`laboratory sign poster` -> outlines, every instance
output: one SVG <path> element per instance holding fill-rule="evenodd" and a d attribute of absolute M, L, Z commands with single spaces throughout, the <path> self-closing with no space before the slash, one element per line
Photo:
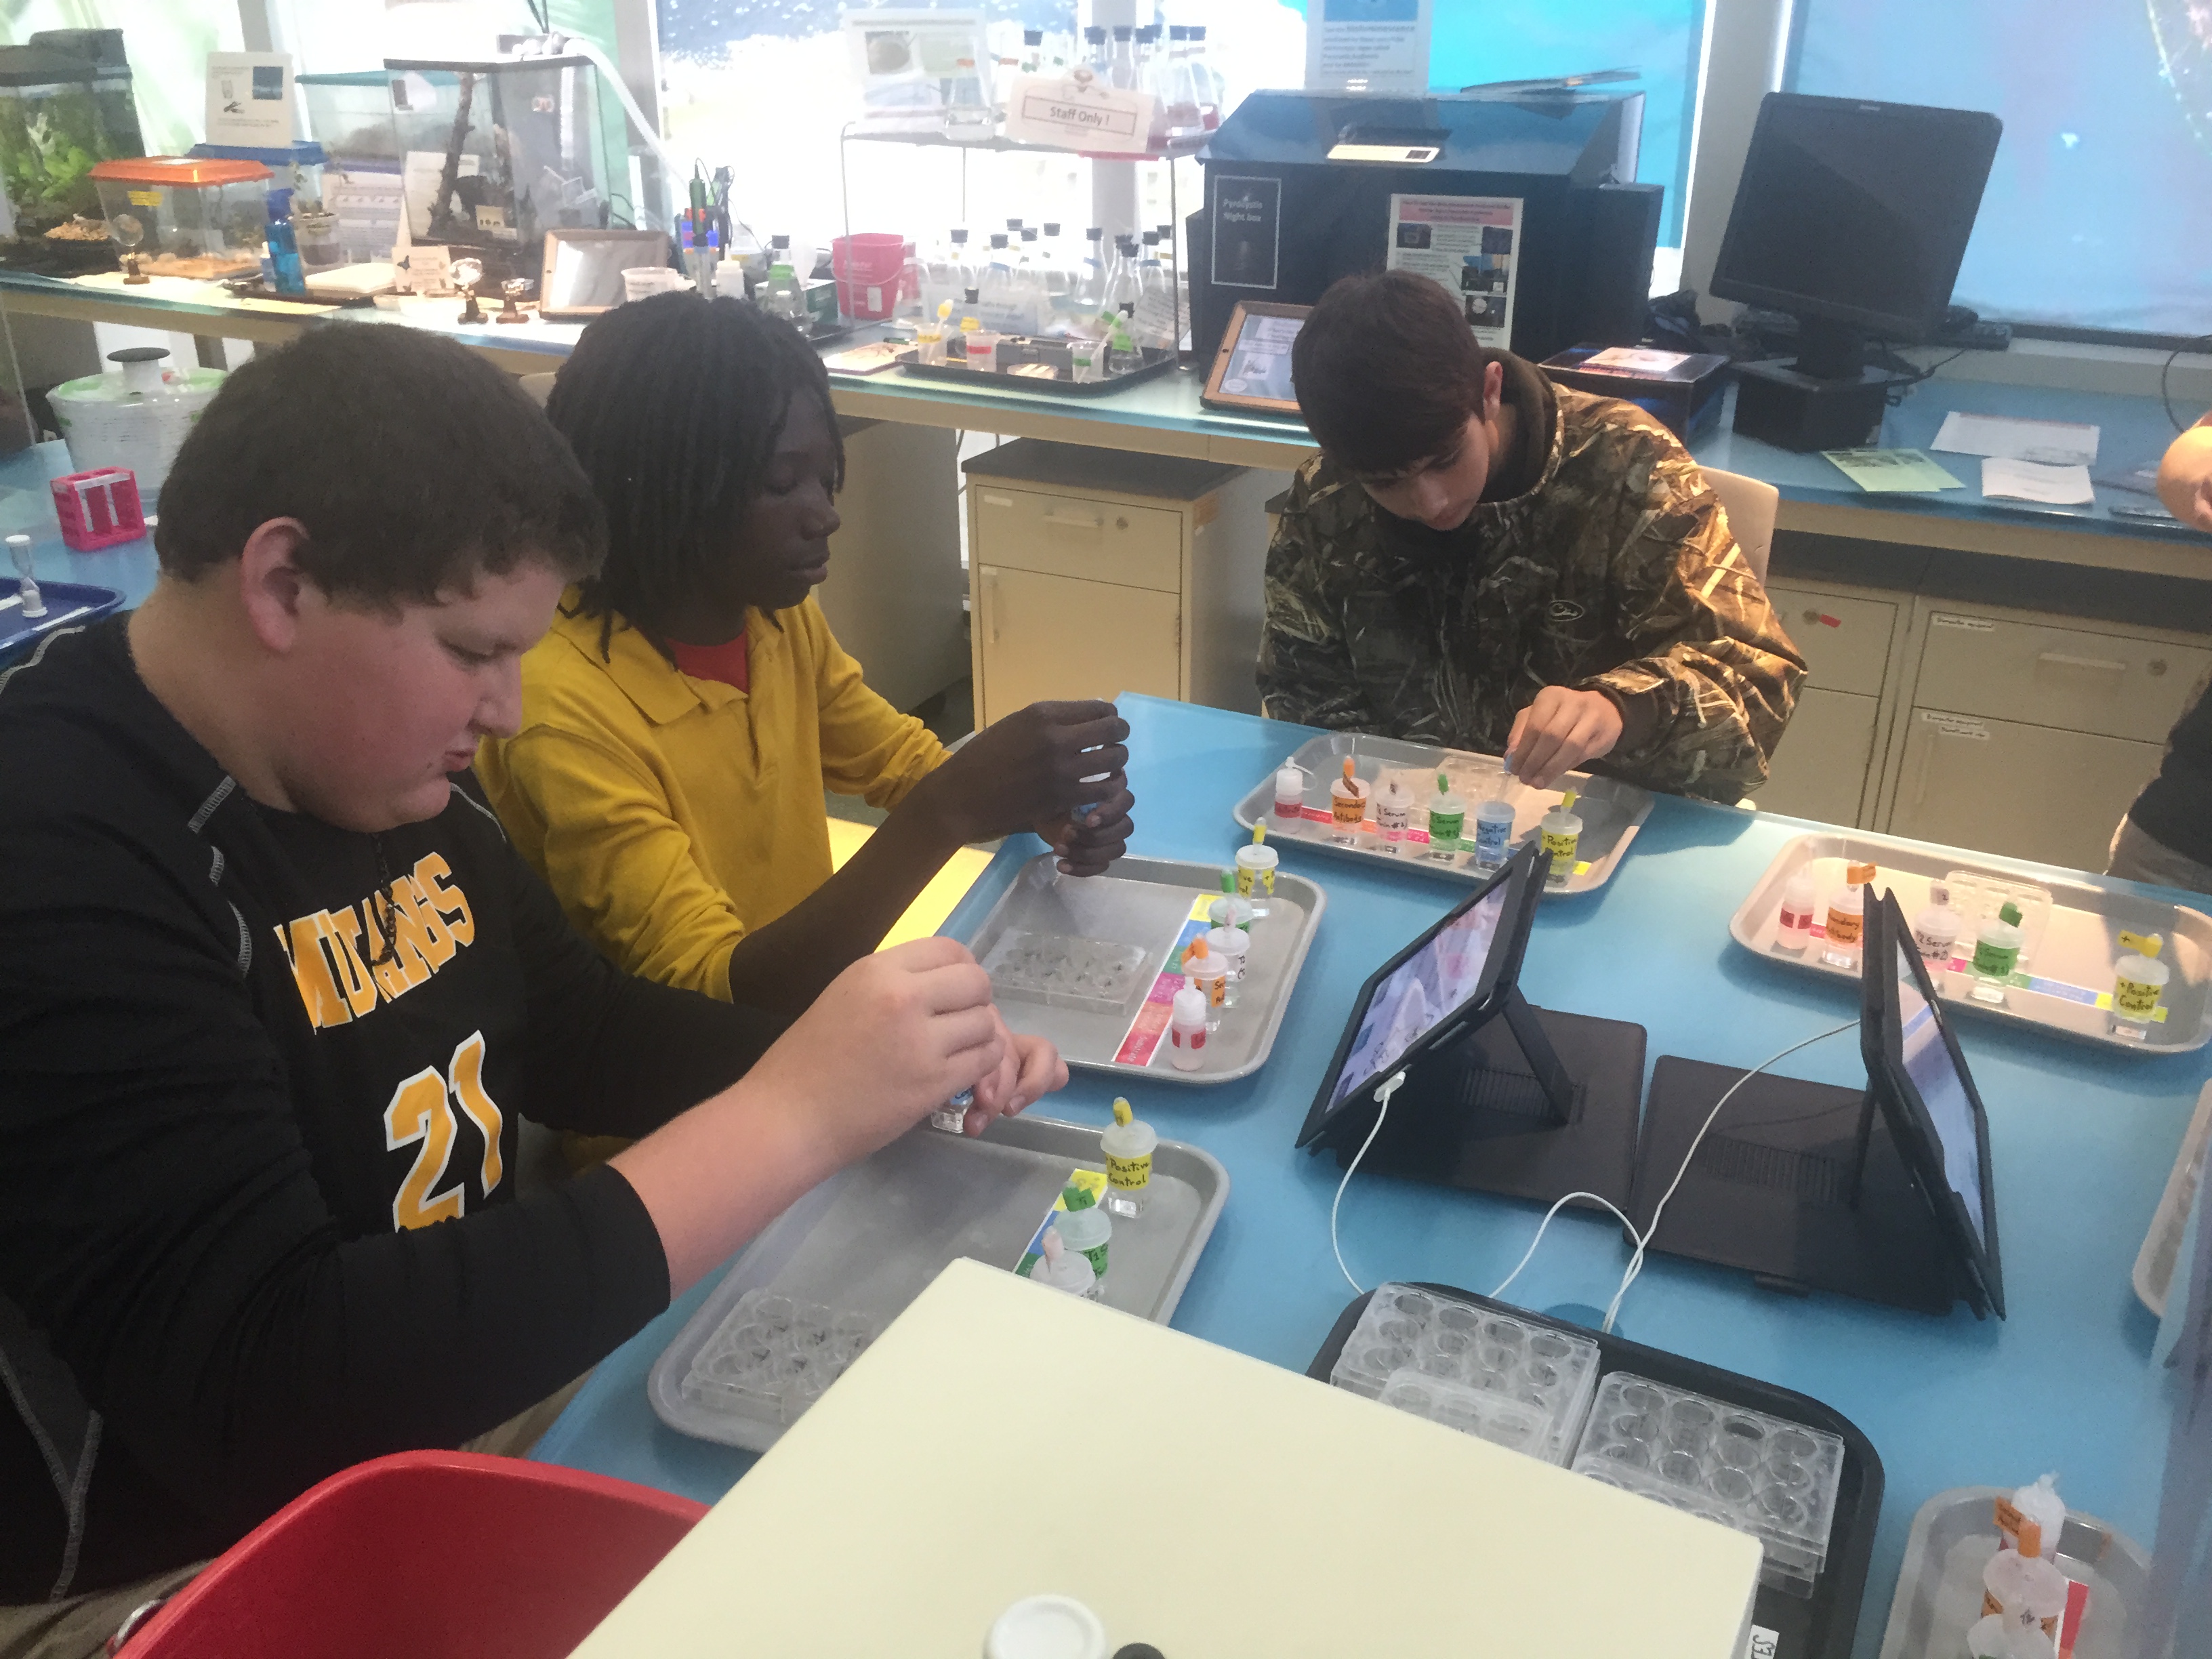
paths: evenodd
<path fill-rule="evenodd" d="M 1211 181 L 1214 193 L 1212 283 L 1216 286 L 1273 291 L 1279 284 L 1282 182 L 1279 179 L 1218 175 Z"/>
<path fill-rule="evenodd" d="M 1516 267 L 1522 207 L 1522 198 L 1392 195 L 1386 266 L 1431 278 L 1458 301 L 1479 343 L 1486 347 L 1507 348 L 1512 329 Z"/>

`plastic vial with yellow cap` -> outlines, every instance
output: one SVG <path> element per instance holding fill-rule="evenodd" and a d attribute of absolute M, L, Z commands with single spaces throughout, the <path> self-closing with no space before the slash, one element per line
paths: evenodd
<path fill-rule="evenodd" d="M 1102 1133 L 1102 1146 L 1108 1179 L 1105 1205 L 1109 1216 L 1120 1219 L 1133 1219 L 1141 1215 L 1149 1202 L 1154 1152 L 1159 1137 L 1150 1125 L 1135 1118 L 1127 1097 L 1116 1097 L 1113 1103 L 1114 1123 Z"/>
<path fill-rule="evenodd" d="M 1543 851 L 1548 861 L 1546 887 L 1555 890 L 1565 888 L 1575 872 L 1580 835 L 1583 827 L 1583 819 L 1572 810 L 1578 795 L 1570 789 L 1564 793 L 1561 801 L 1540 821 L 1539 830 Z"/>
<path fill-rule="evenodd" d="M 1265 845 L 1266 824 L 1255 824 L 1250 843 L 1238 848 L 1236 856 L 1236 891 L 1251 902 L 1253 919 L 1263 918 L 1270 914 L 1279 856 L 1273 848 Z"/>
<path fill-rule="evenodd" d="M 1876 866 L 1861 861 L 1848 865 L 1845 887 L 1830 901 L 1824 925 L 1824 944 L 1820 960 L 1830 966 L 1856 971 L 1862 958 L 1867 890 L 1877 874 Z"/>
<path fill-rule="evenodd" d="M 2123 932 L 2119 941 L 2125 952 L 2116 964 L 2116 983 L 2112 996 L 2110 1030 L 2113 1036 L 2132 1041 L 2148 1041 L 2171 970 L 2160 958 L 2164 940 L 2158 933 L 2142 936 Z"/>

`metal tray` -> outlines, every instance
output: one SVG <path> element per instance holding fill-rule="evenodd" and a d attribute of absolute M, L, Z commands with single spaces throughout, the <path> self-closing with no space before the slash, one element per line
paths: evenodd
<path fill-rule="evenodd" d="M 684 1396 L 680 1387 L 695 1356 L 745 1291 L 760 1287 L 890 1321 L 953 1260 L 967 1256 L 1011 1271 L 1074 1166 L 1103 1170 L 1102 1129 L 1027 1114 L 995 1121 L 980 1139 L 919 1127 L 808 1193 L 746 1247 L 655 1364 L 647 1382 L 649 1401 L 660 1420 L 685 1435 L 760 1451 L 774 1443 L 781 1429 L 759 1419 L 712 1411 Z M 1226 1200 L 1228 1172 L 1212 1155 L 1186 1143 L 1163 1139 L 1155 1148 L 1151 1200 L 1140 1219 L 1115 1224 L 1105 1304 L 1163 1324 L 1169 1322 Z"/>
<path fill-rule="evenodd" d="M 1207 1042 L 1206 1061 L 1196 1072 L 1177 1072 L 1164 1057 L 1169 1000 L 1182 982 L 1167 966 L 1202 922 L 1193 919 L 1220 894 L 1221 866 L 1124 857 L 1104 876 L 1068 878 L 1057 873 L 1054 854 L 1045 853 L 1025 865 L 965 943 L 987 965 L 1008 933 L 1030 933 L 1143 947 L 1139 994 L 1124 1007 L 1106 1012 L 998 996 L 999 1011 L 1012 1030 L 1048 1037 L 1072 1066 L 1170 1082 L 1210 1085 L 1249 1076 L 1267 1060 L 1327 901 L 1318 884 L 1279 868 L 1271 913 L 1252 922 L 1246 977 Z"/>
<path fill-rule="evenodd" d="M 1878 1659 L 1949 1659 L 1964 1651 L 1965 1632 L 1982 1615 L 1983 1571 L 2000 1545 L 1992 1508 L 1995 1498 L 2009 1493 L 1994 1486 L 1949 1489 L 1929 1498 L 1915 1515 Z M 2087 1584 L 2091 1592 L 2074 1659 L 2122 1659 L 2130 1615 L 2139 1607 L 2147 1585 L 2148 1562 L 2142 1551 L 2126 1535 L 2092 1516 L 2069 1510 L 2056 1561 L 2072 1578 Z"/>
<path fill-rule="evenodd" d="M 920 362 L 918 351 L 903 352 L 896 361 L 903 374 L 971 386 L 983 385 L 1000 389 L 1049 392 L 1055 397 L 1095 397 L 1110 394 L 1134 383 L 1155 378 L 1175 368 L 1178 354 L 1164 349 L 1141 348 L 1142 366 L 1093 381 L 1074 380 L 1071 350 L 1065 341 L 1002 336 L 997 353 L 999 362 L 1028 365 L 1043 364 L 1055 369 L 1053 376 L 1017 374 L 1002 368 L 988 374 L 969 368 L 963 356 L 940 365 Z"/>
<path fill-rule="evenodd" d="M 1549 1327 L 1573 1337 L 1597 1342 L 1599 1379 L 1619 1370 L 1832 1433 L 1844 1442 L 1844 1452 L 1825 1561 L 1808 1595 L 1761 1582 L 1755 1594 L 1747 1655 L 1771 1659 L 1850 1659 L 1886 1485 L 1882 1462 L 1869 1439 L 1849 1419 L 1808 1395 L 1451 1286 L 1425 1283 L 1419 1287 L 1502 1312 L 1523 1323 Z M 1357 1296 L 1343 1310 L 1306 1374 L 1326 1384 L 1373 1292 Z"/>
<path fill-rule="evenodd" d="M 1540 819 L 1560 801 L 1564 791 L 1539 791 L 1505 776 L 1500 758 L 1364 733 L 1331 732 L 1312 738 L 1287 757 L 1308 772 L 1304 828 L 1285 836 L 1273 816 L 1273 778 L 1280 762 L 1234 807 L 1236 822 L 1248 831 L 1264 817 L 1270 836 L 1383 867 L 1408 868 L 1471 884 L 1487 879 L 1492 871 L 1476 870 L 1468 852 L 1448 865 L 1427 858 L 1425 829 L 1397 854 L 1382 851 L 1378 835 L 1371 846 L 1341 847 L 1328 838 L 1330 785 L 1340 774 L 1344 757 L 1355 757 L 1357 775 L 1373 785 L 1391 771 L 1426 776 L 1422 799 L 1433 791 L 1434 774 L 1442 769 L 1468 802 L 1469 831 L 1475 804 L 1497 794 L 1501 778 L 1516 811 L 1514 838 L 1516 846 L 1533 834 Z M 1577 871 L 1557 893 L 1573 895 L 1595 890 L 1609 881 L 1654 805 L 1654 794 L 1630 783 L 1578 772 L 1566 775 L 1578 797 L 1576 811 L 1583 820 Z"/>
<path fill-rule="evenodd" d="M 1731 918 L 1729 933 L 1746 951 L 1787 968 L 1856 983 L 1860 974 L 1820 962 L 1816 945 L 1797 957 L 1772 950 L 1781 890 L 1792 876 L 1810 866 L 1820 889 L 1816 909 L 1843 881 L 1847 863 L 1865 860 L 1879 867 L 1878 886 L 1893 891 L 1908 921 L 1928 903 L 1930 882 L 1959 873 L 2033 884 L 2052 896 L 2047 920 L 2030 913 L 2020 969 L 2029 982 L 2009 990 L 2006 1006 L 1993 1007 L 1966 995 L 1967 975 L 1939 968 L 1930 973 L 1948 1009 L 2053 1033 L 2134 1055 L 2195 1052 L 2212 1038 L 2212 920 L 2197 910 L 1978 854 L 1854 831 L 1803 834 L 1785 843 Z M 2112 1036 L 2100 996 L 2109 998 L 2121 930 L 2161 933 L 2166 940 L 2163 958 L 2173 970 L 2163 1000 L 2167 1017 L 2142 1042 Z"/>

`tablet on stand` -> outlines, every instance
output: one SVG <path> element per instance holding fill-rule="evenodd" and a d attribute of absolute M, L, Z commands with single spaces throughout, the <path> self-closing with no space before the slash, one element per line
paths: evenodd
<path fill-rule="evenodd" d="M 1857 1090 L 1762 1073 L 1742 1086 L 1701 1141 L 1649 1246 L 1653 1250 L 1746 1270 L 1767 1286 L 1801 1293 L 1817 1289 L 1942 1316 L 1964 1299 L 1979 1316 L 2004 1311 L 1986 1114 L 1940 999 L 1893 895 L 1868 905 L 1862 965 L 1862 1048 L 1868 1082 Z M 1642 1232 L 1721 1095 L 1745 1074 L 1741 1069 L 1663 1055 L 1655 1065 L 1631 1212 Z"/>
<path fill-rule="evenodd" d="M 1498 872 L 1376 972 L 1363 988 L 1296 1144 L 1311 1150 L 1327 1146 L 1347 1164 L 1375 1127 L 1377 1093 L 1399 1070 L 1406 1073 L 1362 1167 L 1440 1184 L 1549 1202 L 1573 1191 L 1594 1192 L 1626 1209 L 1632 1183 L 1646 1035 L 1641 1025 L 1534 1007 L 1516 982 L 1543 887 L 1545 854 L 1534 841 L 1520 848 Z"/>

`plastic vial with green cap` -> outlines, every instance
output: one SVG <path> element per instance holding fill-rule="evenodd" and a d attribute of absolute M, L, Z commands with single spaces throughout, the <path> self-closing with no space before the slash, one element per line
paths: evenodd
<path fill-rule="evenodd" d="M 1108 1181 L 1105 1205 L 1110 1217 L 1132 1220 L 1142 1214 L 1149 1201 L 1154 1152 L 1159 1137 L 1151 1126 L 1135 1118 L 1127 1097 L 1116 1097 L 1112 1105 L 1114 1122 L 1101 1135 Z"/>
<path fill-rule="evenodd" d="M 1981 922 L 1970 968 L 1974 976 L 1971 996 L 1992 1006 L 2006 1004 L 2006 989 L 2018 965 L 2025 937 L 2020 926 L 2023 915 L 2017 905 L 2008 900 L 2002 904 L 1996 918 Z"/>
<path fill-rule="evenodd" d="M 1447 774 L 1440 769 L 1437 775 L 1437 793 L 1428 802 L 1427 822 L 1431 860 L 1448 864 L 1456 864 L 1462 850 L 1462 839 L 1465 828 L 1466 800 L 1451 789 Z"/>
<path fill-rule="evenodd" d="M 1109 1270 L 1109 1249 L 1113 1226 L 1107 1212 L 1096 1204 L 1089 1190 L 1072 1182 L 1064 1188 L 1062 1199 L 1067 1208 L 1054 1215 L 1053 1224 L 1066 1248 L 1087 1260 L 1095 1275 L 1095 1287 L 1088 1293 L 1093 1300 L 1103 1298 Z"/>

